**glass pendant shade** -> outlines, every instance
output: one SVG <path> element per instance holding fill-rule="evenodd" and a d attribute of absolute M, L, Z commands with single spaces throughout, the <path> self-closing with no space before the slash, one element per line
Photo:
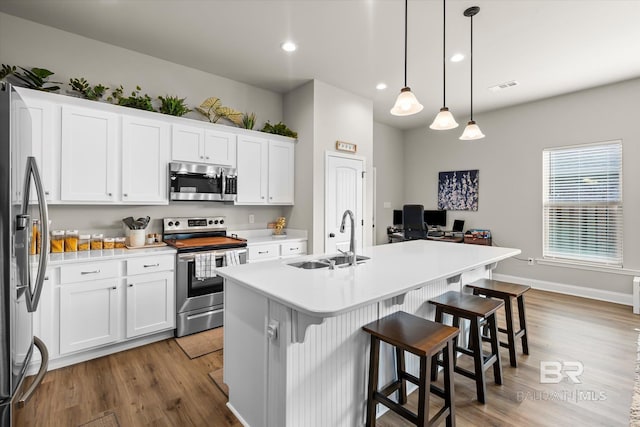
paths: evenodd
<path fill-rule="evenodd" d="M 475 140 L 484 138 L 486 136 L 482 132 L 478 126 L 475 121 L 471 120 L 468 123 L 463 133 L 459 138 L 461 140 Z"/>
<path fill-rule="evenodd" d="M 455 120 L 452 114 L 447 107 L 442 107 L 432 123 L 429 127 L 434 130 L 447 130 L 455 128 L 459 126 L 459 125 Z"/>
<path fill-rule="evenodd" d="M 419 112 L 424 108 L 422 104 L 420 104 L 415 96 L 411 91 L 410 87 L 404 87 L 399 94 L 393 107 L 390 111 L 391 115 L 402 116 L 406 116 L 415 114 Z"/>

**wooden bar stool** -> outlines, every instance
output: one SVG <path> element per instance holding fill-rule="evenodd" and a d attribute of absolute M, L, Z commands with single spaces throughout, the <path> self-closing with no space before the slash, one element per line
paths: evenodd
<path fill-rule="evenodd" d="M 370 365 L 369 370 L 366 426 L 376 426 L 376 403 L 382 404 L 417 426 L 433 426 L 441 422 L 446 416 L 446 427 L 455 427 L 455 414 L 453 380 L 453 339 L 460 333 L 457 328 L 446 326 L 403 312 L 397 312 L 363 326 L 363 330 L 371 335 Z M 397 379 L 382 390 L 378 390 L 379 352 L 381 340 L 395 347 Z M 444 377 L 444 389 L 439 388 L 430 382 L 430 366 L 432 357 L 442 351 L 443 353 Z M 407 402 L 406 381 L 416 384 L 419 390 L 418 413 L 414 413 L 402 406 Z M 420 371 L 418 378 L 405 371 L 404 351 L 417 355 L 420 359 Z M 429 420 L 429 402 L 430 392 L 444 399 L 444 406 Z M 395 391 L 399 393 L 398 403 L 392 401 L 388 396 Z"/>
<path fill-rule="evenodd" d="M 485 403 L 486 388 L 485 371 L 493 365 L 494 380 L 496 384 L 502 384 L 502 371 L 497 332 L 497 326 L 495 312 L 505 304 L 501 301 L 461 293 L 455 291 L 451 291 L 432 299 L 428 302 L 436 306 L 436 322 L 442 322 L 444 313 L 453 315 L 453 322 L 454 326 L 458 325 L 461 318 L 470 320 L 470 340 L 467 348 L 457 346 L 457 337 L 454 341 L 454 350 L 474 358 L 474 372 L 457 366 L 455 357 L 453 363 L 455 372 L 475 380 L 478 402 Z M 486 323 L 490 332 L 491 353 L 485 357 L 482 347 L 482 336 L 481 327 Z M 441 363 L 436 354 L 431 366 L 432 382 L 437 378 L 437 366 Z"/>
<path fill-rule="evenodd" d="M 498 328 L 499 332 L 506 333 L 508 343 L 500 342 L 500 345 L 509 349 L 510 366 L 517 367 L 516 346 L 515 342 L 519 337 L 521 340 L 524 354 L 529 355 L 525 315 L 524 295 L 530 288 L 530 286 L 498 281 L 487 279 L 481 279 L 466 286 L 473 290 L 473 295 L 481 295 L 487 297 L 499 299 L 504 301 L 506 322 L 506 329 Z M 519 323 L 520 330 L 515 331 L 513 323 L 513 313 L 512 298 L 516 298 L 518 307 Z"/>

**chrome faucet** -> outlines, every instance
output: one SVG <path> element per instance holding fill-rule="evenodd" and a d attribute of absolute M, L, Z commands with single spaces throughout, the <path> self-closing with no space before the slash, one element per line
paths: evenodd
<path fill-rule="evenodd" d="M 346 210 L 343 214 L 340 228 L 340 232 L 343 233 L 345 232 L 345 224 L 347 216 L 349 216 L 351 225 L 350 236 L 350 241 L 349 252 L 345 253 L 350 259 L 350 264 L 354 266 L 356 265 L 356 257 L 354 239 L 355 241 L 355 218 L 353 212 L 350 210 Z M 338 250 L 342 253 L 345 252 Z"/>

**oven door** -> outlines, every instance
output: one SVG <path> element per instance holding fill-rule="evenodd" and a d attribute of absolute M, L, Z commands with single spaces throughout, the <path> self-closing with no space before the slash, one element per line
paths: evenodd
<path fill-rule="evenodd" d="M 176 297 L 177 301 L 177 312 L 183 312 L 203 308 L 217 306 L 223 304 L 223 278 L 216 275 L 214 277 L 202 278 L 196 277 L 195 253 L 186 253 L 184 254 L 178 254 L 177 269 L 176 277 L 177 281 Z M 242 249 L 223 250 L 207 252 L 213 254 L 215 261 L 216 268 L 222 267 L 226 266 L 226 253 L 232 251 L 236 251 L 241 264 L 246 263 L 246 249 Z"/>

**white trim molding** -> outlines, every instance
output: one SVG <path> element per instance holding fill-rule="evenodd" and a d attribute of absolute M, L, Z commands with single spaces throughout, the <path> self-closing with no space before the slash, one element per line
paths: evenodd
<path fill-rule="evenodd" d="M 493 279 L 503 281 L 526 285 L 528 285 L 535 289 L 543 290 L 553 292 L 581 297 L 631 306 L 633 306 L 633 295 L 629 294 L 584 287 L 573 285 L 527 278 L 502 274 L 497 273 L 493 273 Z"/>

